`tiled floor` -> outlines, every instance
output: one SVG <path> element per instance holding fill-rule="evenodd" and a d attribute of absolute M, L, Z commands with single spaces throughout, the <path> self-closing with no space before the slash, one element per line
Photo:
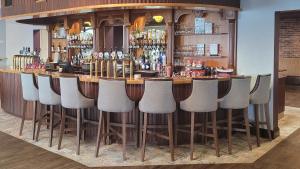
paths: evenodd
<path fill-rule="evenodd" d="M 121 151 L 121 146 L 117 145 L 106 146 L 102 146 L 100 150 L 101 154 L 99 158 L 94 158 L 95 142 L 83 142 L 81 146 L 81 156 L 75 156 L 75 137 L 70 135 L 64 137 L 63 141 L 62 150 L 58 151 L 57 148 L 57 141 L 58 131 L 55 131 L 54 138 L 54 146 L 51 148 L 48 147 L 48 133 L 46 129 L 42 128 L 39 142 L 35 142 L 31 140 L 31 122 L 27 121 L 25 125 L 23 137 L 19 137 L 18 134 L 20 119 L 10 115 L 2 111 L 0 113 L 0 131 L 11 135 L 17 138 L 24 140 L 47 150 L 61 155 L 90 167 L 113 166 L 127 166 L 150 165 L 154 165 L 158 164 L 162 165 L 179 164 L 197 164 L 242 163 L 252 163 L 258 159 L 263 155 L 288 136 L 295 131 L 300 128 L 300 109 L 297 108 L 287 107 L 284 118 L 280 120 L 280 136 L 271 142 L 264 140 L 262 146 L 258 148 L 255 145 L 255 138 L 252 138 L 253 144 L 253 151 L 248 151 L 244 137 L 237 136 L 234 138 L 233 155 L 228 155 L 226 149 L 226 140 L 222 140 L 221 146 L 222 150 L 220 159 L 216 157 L 214 150 L 199 145 L 195 147 L 195 154 L 196 160 L 192 161 L 189 160 L 189 146 L 181 146 L 176 149 L 176 162 L 171 162 L 167 147 L 160 147 L 148 146 L 146 150 L 146 160 L 143 164 L 139 160 L 140 155 L 138 150 L 133 147 L 128 146 L 128 160 L 123 163 Z"/>

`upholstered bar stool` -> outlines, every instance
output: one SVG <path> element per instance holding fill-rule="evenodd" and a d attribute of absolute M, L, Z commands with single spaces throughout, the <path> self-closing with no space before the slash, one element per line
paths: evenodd
<path fill-rule="evenodd" d="M 141 160 L 144 161 L 145 153 L 146 140 L 147 134 L 150 134 L 159 137 L 163 139 L 169 140 L 169 145 L 171 153 L 171 160 L 174 161 L 174 155 L 173 132 L 173 114 L 176 110 L 176 103 L 174 99 L 172 87 L 172 80 L 166 79 L 149 79 L 145 81 L 145 87 L 144 94 L 139 104 L 139 108 L 142 113 L 144 113 L 144 119 L 143 134 L 141 152 Z M 167 136 L 157 133 L 151 132 L 153 131 L 148 131 L 148 128 L 153 128 L 150 126 L 148 127 L 148 117 L 151 113 L 152 115 L 161 114 L 166 114 L 168 117 L 168 131 L 169 135 Z"/>
<path fill-rule="evenodd" d="M 76 144 L 77 148 L 76 153 L 78 156 L 80 153 L 80 139 L 82 130 L 81 126 L 82 124 L 81 109 L 86 109 L 95 107 L 94 106 L 94 99 L 91 99 L 84 96 L 81 91 L 79 83 L 79 78 L 77 77 L 60 77 L 60 84 L 61 100 L 61 104 L 63 108 L 62 115 L 59 140 L 58 149 L 60 149 L 63 135 L 65 128 L 65 119 L 68 118 L 72 120 L 76 119 L 77 123 L 77 126 L 76 131 L 77 129 Z M 76 109 L 77 111 L 77 116 L 75 119 L 71 117 L 66 115 L 65 109 Z"/>
<path fill-rule="evenodd" d="M 267 126 L 268 134 L 269 139 L 272 140 L 271 132 L 271 128 L 269 112 L 270 90 L 271 76 L 272 75 L 269 74 L 265 75 L 258 75 L 255 86 L 254 87 L 250 94 L 250 104 L 254 104 L 255 120 L 256 132 L 257 142 L 257 146 L 260 146 L 260 124 L 266 125 Z M 261 122 L 259 118 L 260 114 L 260 106 L 263 106 L 264 110 L 264 113 L 266 121 L 265 122 Z"/>
<path fill-rule="evenodd" d="M 40 103 L 44 105 L 46 108 L 46 113 L 44 114 L 40 113 L 40 117 L 37 132 L 36 141 L 38 141 L 39 137 L 40 129 L 41 125 L 43 122 L 43 120 L 47 119 L 48 116 L 50 116 L 50 121 L 49 128 L 50 126 L 49 137 L 49 147 L 52 147 L 53 132 L 54 124 L 54 115 L 53 108 L 55 106 L 60 106 L 61 102 L 61 100 L 60 95 L 55 92 L 53 88 L 53 86 L 52 77 L 48 75 L 40 75 L 38 76 L 39 94 L 39 99 Z M 50 114 L 47 110 L 47 106 L 50 106 Z M 61 116 L 62 115 L 59 115 L 59 119 Z"/>
<path fill-rule="evenodd" d="M 249 150 L 252 150 L 252 147 L 250 139 L 250 132 L 248 116 L 248 110 L 249 102 L 250 94 L 249 96 L 250 90 L 250 84 L 251 78 L 249 77 L 233 77 L 231 80 L 231 88 L 228 94 L 222 98 L 222 100 L 220 103 L 220 108 L 225 109 L 227 109 L 227 118 L 228 146 L 228 150 L 229 154 L 232 154 L 232 110 L 242 109 L 243 111 L 245 130 L 240 129 L 237 131 L 245 131 L 247 134 L 247 140 L 249 148 Z"/>
<path fill-rule="evenodd" d="M 99 84 L 98 104 L 98 108 L 100 112 L 97 140 L 96 151 L 96 157 L 98 157 L 101 138 L 101 134 L 103 123 L 103 111 L 108 113 L 120 113 L 122 116 L 122 134 L 121 134 L 111 126 L 118 127 L 108 122 L 109 125 L 107 130 L 109 132 L 104 134 L 106 137 L 110 137 L 110 131 L 111 131 L 115 134 L 122 139 L 123 153 L 123 160 L 126 160 L 126 123 L 127 115 L 128 113 L 133 111 L 135 106 L 133 101 L 131 101 L 127 95 L 126 90 L 126 83 L 125 79 L 121 80 L 121 79 L 117 80 L 109 79 L 100 79 Z"/>
<path fill-rule="evenodd" d="M 32 121 L 33 127 L 33 137 L 32 135 L 33 141 L 35 138 L 36 124 L 38 121 L 36 120 L 37 110 L 37 106 L 39 99 L 38 87 L 35 80 L 35 75 L 32 73 L 21 73 L 21 80 L 23 99 L 23 109 L 22 118 L 19 135 L 22 135 L 23 128 L 25 119 L 25 115 L 27 107 L 28 102 L 33 102 L 33 107 L 34 109 Z"/>
<path fill-rule="evenodd" d="M 214 140 L 215 147 L 217 156 L 220 156 L 219 149 L 218 137 L 216 119 L 216 112 L 218 108 L 218 80 L 216 79 L 193 79 L 192 85 L 192 93 L 190 97 L 189 97 L 185 100 L 180 102 L 180 108 L 185 111 L 190 112 L 191 112 L 191 120 L 190 131 L 191 135 L 190 142 L 190 159 L 193 160 L 194 141 L 195 129 L 195 113 L 211 113 L 212 121 L 212 134 L 197 132 L 196 133 L 206 137 L 212 137 Z M 177 133 L 179 131 L 186 132 L 185 130 L 181 129 L 176 130 Z"/>

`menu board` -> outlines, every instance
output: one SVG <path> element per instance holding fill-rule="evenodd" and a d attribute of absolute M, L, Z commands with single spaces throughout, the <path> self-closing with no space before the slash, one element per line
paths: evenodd
<path fill-rule="evenodd" d="M 205 22 L 205 34 L 213 34 L 213 23 L 209 22 Z"/>
<path fill-rule="evenodd" d="M 204 34 L 205 32 L 205 19 L 204 18 L 196 17 L 195 20 L 195 34 Z"/>
<path fill-rule="evenodd" d="M 205 54 L 205 44 L 197 44 L 196 47 L 196 55 L 199 56 L 204 56 Z"/>
<path fill-rule="evenodd" d="M 219 44 L 210 44 L 209 48 L 210 56 L 218 56 L 219 54 Z"/>

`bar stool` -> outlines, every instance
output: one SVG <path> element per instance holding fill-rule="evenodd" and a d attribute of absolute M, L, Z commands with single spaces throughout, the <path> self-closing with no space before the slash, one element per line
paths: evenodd
<path fill-rule="evenodd" d="M 211 113 L 212 117 L 212 134 L 197 132 L 196 133 L 206 137 L 211 137 L 215 140 L 214 141 L 216 152 L 216 156 L 220 156 L 219 150 L 219 146 L 217 129 L 216 112 L 218 108 L 218 80 L 216 79 L 193 79 L 192 85 L 192 93 L 190 97 L 189 97 L 185 100 L 180 102 L 180 108 L 185 111 L 190 112 L 191 112 L 191 120 L 190 131 L 191 135 L 190 142 L 190 159 L 193 160 L 194 140 L 195 130 L 195 113 L 207 113 L 205 112 Z M 178 131 L 187 132 L 184 130 L 180 129 L 176 129 L 176 135 Z M 202 124 L 202 127 L 204 127 L 204 124 Z M 177 126 L 180 127 L 182 126 Z"/>
<path fill-rule="evenodd" d="M 61 146 L 62 139 L 65 128 L 65 120 L 66 118 L 77 121 L 77 128 L 76 144 L 77 148 L 76 153 L 78 156 L 80 153 L 80 138 L 82 130 L 81 126 L 85 121 L 84 119 L 82 123 L 82 118 L 84 118 L 84 113 L 82 117 L 81 118 L 81 113 L 80 109 L 84 109 L 93 108 L 94 106 L 94 99 L 91 99 L 84 96 L 81 91 L 78 77 L 60 77 L 60 83 L 61 103 L 63 108 L 60 129 L 60 134 L 59 139 L 58 150 L 60 150 Z M 74 118 L 70 116 L 66 116 L 66 113 L 64 109 L 76 109 L 77 114 L 77 118 Z"/>
<path fill-rule="evenodd" d="M 272 140 L 271 132 L 271 128 L 269 112 L 270 91 L 271 78 L 271 74 L 266 74 L 268 75 L 258 75 L 255 85 L 253 89 L 250 94 L 250 104 L 253 104 L 255 109 L 254 108 L 255 116 L 256 135 L 257 141 L 257 146 L 260 146 L 260 124 L 263 124 L 267 126 L 268 134 L 269 139 Z M 264 110 L 264 113 L 266 120 L 265 122 L 261 122 L 259 118 L 260 112 L 260 106 L 263 106 Z"/>
<path fill-rule="evenodd" d="M 61 100 L 60 95 L 55 92 L 53 88 L 53 81 L 51 76 L 47 75 L 38 75 L 39 93 L 39 100 L 41 104 L 45 105 L 45 107 L 50 106 L 50 114 L 47 110 L 47 107 L 46 109 L 46 113 L 43 115 L 41 112 L 37 131 L 36 140 L 37 142 L 39 138 L 40 129 L 41 125 L 43 122 L 43 120 L 47 119 L 48 116 L 50 116 L 50 121 L 49 125 L 50 129 L 49 134 L 49 147 L 52 147 L 53 132 L 54 124 L 54 115 L 56 115 L 53 111 L 53 107 L 61 104 Z M 61 116 L 62 115 L 59 115 L 59 119 Z"/>
<path fill-rule="evenodd" d="M 227 109 L 227 118 L 228 146 L 228 150 L 229 154 L 232 154 L 232 110 L 242 109 L 243 111 L 244 123 L 246 129 L 244 130 L 240 129 L 237 131 L 242 131 L 246 132 L 247 136 L 247 141 L 249 148 L 249 150 L 253 150 L 252 149 L 250 138 L 250 132 L 248 116 L 248 110 L 249 102 L 250 94 L 249 96 L 250 90 L 250 84 L 251 78 L 249 77 L 233 77 L 231 80 L 231 88 L 228 94 L 222 98 L 222 100 L 220 103 L 220 108 L 225 109 Z"/>
<path fill-rule="evenodd" d="M 172 88 L 172 80 L 168 79 L 149 79 L 145 81 L 145 87 L 144 94 L 139 104 L 139 108 L 142 113 L 144 113 L 144 120 L 143 135 L 141 153 L 141 160 L 144 161 L 145 153 L 146 140 L 147 134 L 153 135 L 163 139 L 169 140 L 169 145 L 171 153 L 171 160 L 174 161 L 174 155 L 173 132 L 173 114 L 176 110 L 176 103 L 174 99 Z M 167 136 L 157 133 L 151 131 L 147 131 L 148 128 L 158 128 L 154 126 L 148 126 L 148 117 L 149 113 L 154 115 L 159 114 L 164 114 L 168 115 L 168 131 L 169 135 Z"/>
<path fill-rule="evenodd" d="M 37 121 L 36 119 L 37 109 L 37 105 L 39 98 L 38 87 L 36 83 L 35 78 L 33 73 L 23 73 L 25 72 L 21 73 L 21 80 L 23 99 L 23 109 L 22 118 L 19 135 L 21 136 L 22 134 L 25 118 L 25 115 L 27 107 L 28 102 L 33 102 L 33 107 L 34 109 L 32 121 L 33 127 L 33 135 L 32 137 L 34 141 L 35 137 L 36 125 Z"/>
<path fill-rule="evenodd" d="M 103 122 L 103 111 L 107 112 L 107 114 L 114 113 L 120 113 L 122 116 L 122 135 L 110 126 L 119 127 L 121 126 L 111 124 L 107 121 L 108 125 L 107 133 L 105 133 L 105 137 L 110 137 L 110 131 L 111 131 L 122 139 L 123 153 L 123 160 L 126 160 L 126 125 L 127 113 L 132 112 L 134 109 L 134 102 L 129 99 L 126 92 L 126 83 L 125 79 L 114 80 L 112 79 L 100 79 L 99 82 L 98 106 L 100 113 L 98 129 L 97 141 L 96 148 L 96 152 L 95 156 L 97 157 L 99 153 L 99 150 L 101 138 L 101 134 Z"/>

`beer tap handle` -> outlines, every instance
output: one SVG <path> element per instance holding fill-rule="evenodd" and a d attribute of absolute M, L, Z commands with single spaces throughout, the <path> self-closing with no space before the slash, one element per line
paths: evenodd
<path fill-rule="evenodd" d="M 103 74 L 104 66 L 104 60 L 102 58 L 100 65 L 100 74 L 101 78 L 103 78 Z"/>

